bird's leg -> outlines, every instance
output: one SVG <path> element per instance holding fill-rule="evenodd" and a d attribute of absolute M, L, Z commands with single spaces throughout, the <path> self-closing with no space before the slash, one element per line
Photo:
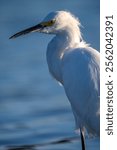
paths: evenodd
<path fill-rule="evenodd" d="M 81 140 L 82 150 L 86 150 L 85 145 L 85 139 L 84 132 L 80 127 L 80 132 Z"/>

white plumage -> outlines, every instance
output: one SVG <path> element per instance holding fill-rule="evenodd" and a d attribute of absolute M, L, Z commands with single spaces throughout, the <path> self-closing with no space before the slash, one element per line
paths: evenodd
<path fill-rule="evenodd" d="M 51 41 L 48 45 L 47 54 L 47 60 L 49 69 L 52 76 L 62 84 L 65 90 L 67 96 L 71 104 L 72 108 L 75 118 L 76 122 L 76 126 L 77 128 L 85 126 L 89 133 L 95 135 L 99 135 L 100 131 L 100 110 L 99 112 L 100 104 L 100 57 L 99 52 L 92 48 L 87 45 L 82 39 L 79 27 L 80 24 L 78 20 L 68 12 L 60 11 L 61 12 L 56 12 L 54 18 L 52 18 L 46 17 L 51 20 L 57 17 L 58 21 L 57 26 L 61 26 L 57 28 L 56 26 L 54 32 L 55 32 L 56 35 Z"/>

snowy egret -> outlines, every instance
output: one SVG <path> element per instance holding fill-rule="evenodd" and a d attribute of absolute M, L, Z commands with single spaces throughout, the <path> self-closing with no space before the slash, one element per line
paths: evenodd
<path fill-rule="evenodd" d="M 100 136 L 100 56 L 99 52 L 88 45 L 83 39 L 80 30 L 80 23 L 78 18 L 74 17 L 70 12 L 64 11 L 58 11 L 49 13 L 42 22 L 35 26 L 19 32 L 9 38 L 14 38 L 28 33 L 37 31 L 38 32 L 50 34 L 55 34 L 55 36 L 48 45 L 46 54 L 47 58 L 48 67 L 50 72 L 55 79 L 63 85 L 66 94 L 70 102 L 73 112 L 75 119 L 77 129 L 80 129 L 81 133 L 81 140 L 83 149 L 85 149 L 84 133 L 86 129 L 89 134 L 96 136 Z"/>

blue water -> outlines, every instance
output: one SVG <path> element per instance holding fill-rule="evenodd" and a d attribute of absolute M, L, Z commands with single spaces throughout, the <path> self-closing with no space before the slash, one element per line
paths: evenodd
<path fill-rule="evenodd" d="M 76 150 L 81 149 L 80 137 L 74 133 L 75 126 L 74 119 L 72 113 L 70 105 L 65 95 L 64 90 L 49 74 L 46 62 L 46 58 L 45 56 L 47 44 L 53 36 L 49 35 L 45 35 L 37 33 L 33 33 L 29 35 L 18 38 L 14 40 L 9 40 L 9 37 L 13 34 L 23 29 L 34 25 L 41 21 L 49 12 L 57 10 L 66 10 L 70 11 L 77 16 L 80 20 L 83 27 L 80 29 L 82 30 L 84 39 L 93 47 L 99 50 L 99 23 L 100 25 L 99 16 L 99 7 L 100 9 L 99 1 L 89 0 L 65 0 L 61 1 L 53 0 L 19 0 L 0 0 L 0 150 L 9 150 L 13 149 L 32 150 Z M 95 139 L 86 138 L 87 150 L 99 150 L 99 140 Z"/>

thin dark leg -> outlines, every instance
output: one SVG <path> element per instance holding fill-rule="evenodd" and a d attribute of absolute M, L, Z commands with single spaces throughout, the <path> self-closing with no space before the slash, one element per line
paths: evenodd
<path fill-rule="evenodd" d="M 82 150 L 86 150 L 85 145 L 85 138 L 83 132 L 82 134 L 82 129 L 80 129 L 81 140 Z"/>

